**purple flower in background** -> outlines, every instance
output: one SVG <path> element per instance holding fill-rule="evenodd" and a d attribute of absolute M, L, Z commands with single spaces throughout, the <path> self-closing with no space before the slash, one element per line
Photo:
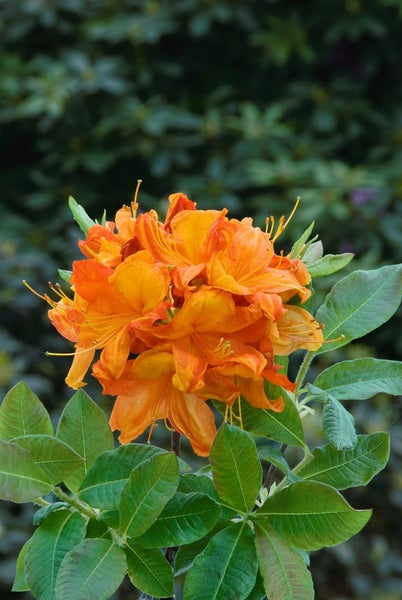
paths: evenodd
<path fill-rule="evenodd" d="M 373 188 L 358 188 L 350 192 L 350 197 L 351 203 L 355 206 L 360 206 L 369 203 L 373 201 L 377 198 L 377 190 Z"/>

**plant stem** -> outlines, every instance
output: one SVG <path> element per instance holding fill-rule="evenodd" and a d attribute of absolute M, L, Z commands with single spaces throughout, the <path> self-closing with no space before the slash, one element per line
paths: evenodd
<path fill-rule="evenodd" d="M 306 375 L 312 361 L 314 359 L 315 353 L 314 351 L 308 351 L 304 356 L 297 375 L 296 380 L 297 384 L 295 392 L 296 401 L 297 401 L 297 397 Z"/>
<path fill-rule="evenodd" d="M 264 478 L 264 487 L 268 490 L 269 490 L 276 472 L 280 471 L 279 470 L 273 463 L 271 463 L 268 469 Z M 280 452 L 283 454 L 287 447 L 287 445 L 286 444 L 282 444 L 280 448 Z"/>
<path fill-rule="evenodd" d="M 175 453 L 177 457 L 180 457 L 180 435 L 177 431 L 173 430 L 171 436 L 171 451 Z"/>
<path fill-rule="evenodd" d="M 57 485 L 54 489 L 54 493 L 62 500 L 69 504 L 69 505 L 73 507 L 80 513 L 85 516 L 89 518 L 97 518 L 97 513 L 87 505 L 84 504 L 72 496 L 70 496 L 59 487 Z"/>
<path fill-rule="evenodd" d="M 45 500 L 41 497 L 38 497 L 38 498 L 34 500 L 34 504 L 44 507 L 50 506 L 51 504 L 51 503 Z"/>

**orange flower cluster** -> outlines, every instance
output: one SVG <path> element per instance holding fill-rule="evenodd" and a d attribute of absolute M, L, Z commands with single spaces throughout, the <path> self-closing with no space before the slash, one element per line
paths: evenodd
<path fill-rule="evenodd" d="M 241 394 L 252 406 L 277 411 L 283 410 L 283 398 L 268 399 L 263 388 L 266 380 L 292 392 L 294 385 L 274 362 L 274 355 L 285 356 L 299 348 L 314 350 L 321 346 L 323 339 L 320 327 L 308 312 L 293 302 L 296 296 L 302 304 L 309 296 L 310 275 L 302 261 L 275 254 L 272 235 L 253 226 L 251 218 L 240 220 L 226 218 L 227 210 L 196 210 L 196 205 L 183 194 L 175 194 L 169 197 L 170 207 L 163 223 L 154 210 L 138 215 L 136 202 L 117 211 L 114 222 L 92 226 L 79 246 L 86 259 L 73 262 L 72 282 L 73 299 L 61 294 L 58 302 L 51 301 L 50 320 L 60 333 L 75 343 L 75 355 L 65 382 L 75 390 L 80 387 L 97 351 L 99 356 L 91 371 L 102 385 L 104 393 L 117 396 L 111 417 L 111 428 L 121 431 L 120 442 L 128 443 L 161 418 L 189 439 L 195 452 L 207 456 L 216 433 L 214 416 L 206 401 L 214 398 L 230 407 Z"/>

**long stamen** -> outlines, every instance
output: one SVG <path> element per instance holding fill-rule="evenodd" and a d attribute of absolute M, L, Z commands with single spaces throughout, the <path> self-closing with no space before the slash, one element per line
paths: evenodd
<path fill-rule="evenodd" d="M 293 217 L 301 200 L 299 195 L 296 200 L 295 204 L 289 216 L 285 222 L 285 217 L 283 216 L 280 217 L 277 229 L 275 233 L 272 238 L 273 244 L 283 232 L 286 228 Z M 268 228 L 268 224 L 271 223 L 270 229 L 267 232 L 271 238 L 273 233 L 275 221 L 274 217 L 270 216 L 266 222 Z"/>
<path fill-rule="evenodd" d="M 167 418 L 165 416 L 164 420 L 164 424 L 166 429 L 170 432 L 176 431 L 175 430 L 168 422 Z"/>
<path fill-rule="evenodd" d="M 138 201 L 139 190 L 142 183 L 142 179 L 138 179 L 137 181 L 137 185 L 134 194 L 133 199 L 130 206 L 133 219 L 134 218 L 136 218 L 136 214 L 139 206 Z"/>
<path fill-rule="evenodd" d="M 28 290 L 38 297 L 46 302 L 53 308 L 57 307 L 57 302 L 53 300 L 52 300 L 48 294 L 41 294 L 35 290 L 30 286 L 26 280 L 23 280 L 22 282 Z"/>
<path fill-rule="evenodd" d="M 147 443 L 151 444 L 151 440 L 154 429 L 158 426 L 157 424 L 157 420 L 154 418 L 151 425 L 149 433 L 147 439 Z"/>
<path fill-rule="evenodd" d="M 242 412 L 241 402 L 241 398 L 239 395 L 237 399 L 238 405 L 238 418 L 240 425 L 241 429 L 243 429 Z"/>
<path fill-rule="evenodd" d="M 53 284 L 50 282 L 48 282 L 49 287 L 51 291 L 57 295 L 61 299 L 69 299 L 68 297 L 62 289 L 59 283 Z"/>

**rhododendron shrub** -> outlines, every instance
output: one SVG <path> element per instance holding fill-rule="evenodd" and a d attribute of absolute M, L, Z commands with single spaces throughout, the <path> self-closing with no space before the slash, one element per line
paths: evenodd
<path fill-rule="evenodd" d="M 117 211 L 113 221 L 94 222 L 72 198 L 69 205 L 85 236 L 78 243 L 82 255 L 49 294 L 36 293 L 50 305 L 49 319 L 58 332 L 73 344 L 66 382 L 74 391 L 59 420 L 56 431 L 42 402 L 22 381 L 6 395 L 0 408 L 0 491 L 2 499 L 38 504 L 34 533 L 19 553 L 14 591 L 29 591 L 40 600 L 110 599 L 126 574 L 138 592 L 156 598 L 181 598 L 186 600 L 313 599 L 314 589 L 308 566 L 308 552 L 348 540 L 366 524 L 372 511 L 352 509 L 339 490 L 367 484 L 387 463 L 390 443 L 386 431 L 358 435 L 346 400 L 366 400 L 378 392 L 401 394 L 402 363 L 368 357 L 334 363 L 313 377 L 309 368 L 315 357 L 343 346 L 384 324 L 397 310 L 401 296 L 401 264 L 368 271 L 352 271 L 338 281 L 314 313 L 313 278 L 335 274 L 351 261 L 352 255 L 324 255 L 322 245 L 309 226 L 287 255 L 277 246 L 289 220 L 268 218 L 264 229 L 254 226 L 252 218 L 231 219 L 227 210 L 200 210 L 184 193 L 171 194 L 164 220 L 154 211 L 140 212 L 136 199 Z M 90 378 L 96 378 L 104 394 L 115 397 L 111 415 L 106 415 L 82 389 Z M 310 448 L 304 437 L 315 412 L 322 416 L 322 441 L 316 448 Z M 185 436 L 203 466 L 196 472 L 180 458 L 180 438 Z M 171 449 L 153 445 L 156 426 L 171 431 Z M 288 357 L 296 352 L 299 369 L 294 381 L 288 374 Z M 137 441 L 145 431 L 147 443 Z"/>

